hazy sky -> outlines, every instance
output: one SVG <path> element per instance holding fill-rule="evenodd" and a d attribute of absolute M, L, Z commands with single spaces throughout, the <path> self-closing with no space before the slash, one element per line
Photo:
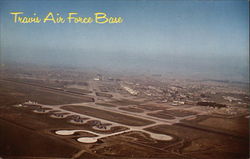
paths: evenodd
<path fill-rule="evenodd" d="M 99 66 L 105 68 L 139 68 L 147 70 L 157 70 L 160 72 L 170 69 L 177 70 L 183 70 L 188 69 L 192 71 L 209 71 L 219 72 L 225 70 L 233 72 L 245 72 L 248 67 L 249 34 L 248 25 L 249 12 L 247 0 L 206 0 L 202 1 L 194 0 L 179 0 L 175 1 L 171 0 L 129 0 L 85 1 L 75 0 L 25 1 L 21 0 L 13 1 L 9 0 L 3 1 L 0 0 L 1 16 L 1 50 L 4 60 L 23 62 L 29 62 L 49 64 L 60 64 L 76 66 Z M 8 13 L 13 11 L 22 11 L 27 16 L 32 16 L 34 12 L 41 17 L 45 16 L 48 12 L 59 13 L 66 18 L 67 12 L 78 12 L 80 16 L 92 16 L 96 12 L 105 12 L 111 16 L 120 16 L 124 18 L 123 24 L 28 24 L 14 24 L 12 15 Z"/>

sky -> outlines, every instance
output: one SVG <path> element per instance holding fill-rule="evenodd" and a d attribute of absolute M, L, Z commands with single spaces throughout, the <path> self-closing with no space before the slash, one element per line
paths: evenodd
<path fill-rule="evenodd" d="M 153 73 L 183 73 L 201 74 L 224 75 L 228 78 L 233 78 L 238 77 L 244 80 L 248 79 L 249 45 L 249 5 L 247 0 L 134 0 L 94 0 L 90 1 L 82 0 L 32 0 L 0 0 L 1 58 L 3 62 L 33 63 L 49 65 L 57 65 L 81 67 L 93 67 L 105 69 L 139 71 Z M 79 16 L 94 16 L 94 12 L 105 12 L 109 16 L 120 16 L 124 18 L 123 24 L 54 24 L 50 23 L 28 24 L 17 24 L 13 22 L 13 16 L 9 12 L 22 11 L 27 16 L 32 16 L 35 12 L 39 17 L 43 17 L 49 12 L 58 13 L 66 18 L 68 12 L 78 12 Z"/>

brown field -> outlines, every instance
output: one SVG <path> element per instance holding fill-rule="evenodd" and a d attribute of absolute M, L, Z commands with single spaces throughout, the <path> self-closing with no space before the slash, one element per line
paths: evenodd
<path fill-rule="evenodd" d="M 5 104 L 10 105 L 22 103 L 29 100 L 38 102 L 42 104 L 63 104 L 74 103 L 87 102 L 91 102 L 92 100 L 93 99 L 85 96 L 79 97 L 81 96 L 74 96 L 69 94 L 63 93 L 56 91 L 49 90 L 38 87 L 28 85 L 19 83 L 5 81 L 1 81 L 0 86 L 0 94 L 1 98 L 0 101 L 0 105 L 1 105 Z"/>
<path fill-rule="evenodd" d="M 79 150 L 77 147 L 71 144 L 48 135 L 47 136 L 40 133 L 37 133 L 36 130 L 31 129 L 14 124 L 7 121 L 1 120 L 0 121 L 0 153 L 2 157 L 7 156 L 13 158 L 19 156 L 23 156 L 50 157 L 70 157 Z"/>
<path fill-rule="evenodd" d="M 249 146 L 248 143 L 248 136 L 245 137 L 247 138 L 240 138 L 234 137 L 227 135 L 223 135 L 219 133 L 217 133 L 211 132 L 207 130 L 193 129 L 195 128 L 186 127 L 176 124 L 178 125 L 161 125 L 152 127 L 147 129 L 148 130 L 157 133 L 169 134 L 174 136 L 178 136 L 179 138 L 183 139 L 185 144 L 177 151 L 179 151 L 186 156 L 192 157 L 196 158 L 211 159 L 211 155 L 215 158 L 238 159 L 244 159 L 248 157 Z"/>
<path fill-rule="evenodd" d="M 91 91 L 83 89 L 73 88 L 66 88 L 67 91 L 70 91 L 78 93 L 86 94 L 93 93 Z"/>
<path fill-rule="evenodd" d="M 249 133 L 249 120 L 243 117 L 229 118 L 210 117 L 209 117 L 204 120 L 199 121 L 198 124 L 199 125 L 214 129 L 230 132 L 232 132 L 243 135 L 247 136 Z"/>
<path fill-rule="evenodd" d="M 72 111 L 75 112 L 92 116 L 103 119 L 116 122 L 119 123 L 132 126 L 141 126 L 146 125 L 154 123 L 153 122 L 146 120 L 129 116 L 117 113 L 115 113 L 107 111 L 97 109 L 89 107 L 81 106 L 63 106 L 62 108 L 66 110 Z"/>
<path fill-rule="evenodd" d="M 165 119 L 175 119 L 175 117 L 171 115 L 165 113 L 165 111 L 159 111 L 161 112 L 153 113 L 148 113 L 148 115 L 160 118 Z"/>
<path fill-rule="evenodd" d="M 34 85 L 44 86 L 55 87 L 59 88 L 63 88 L 64 85 L 61 83 L 53 82 L 40 79 L 35 79 L 19 78 L 8 78 L 8 80 L 14 81 L 22 83 L 26 83 Z"/>
<path fill-rule="evenodd" d="M 180 155 L 164 150 L 159 147 L 163 147 L 172 144 L 172 142 L 156 143 L 158 142 L 154 143 L 160 145 L 157 147 L 153 145 L 150 145 L 150 143 L 155 142 L 151 139 L 149 139 L 143 133 L 139 132 L 130 132 L 123 135 L 108 137 L 101 140 L 107 145 L 98 145 L 92 148 L 99 154 L 101 154 L 108 158 L 123 158 L 121 159 L 130 158 L 138 158 L 142 159 L 151 158 L 162 158 L 181 159 L 185 157 L 180 157 Z"/>
<path fill-rule="evenodd" d="M 133 140 L 138 143 L 148 145 L 146 146 L 151 146 L 157 148 L 164 149 L 166 147 L 170 147 L 172 145 L 178 143 L 176 142 L 181 142 L 181 139 L 177 138 L 179 137 L 174 137 L 172 140 L 168 141 L 154 140 L 156 139 L 151 138 L 148 134 L 136 131 L 134 132 L 130 132 L 125 135 L 126 136 L 130 138 L 129 141 Z"/>
<path fill-rule="evenodd" d="M 142 102 L 135 101 L 124 99 L 122 100 L 116 100 L 109 102 L 112 104 L 122 106 L 133 105 L 137 105 L 141 103 Z"/>
<path fill-rule="evenodd" d="M 122 107 L 118 109 L 128 111 L 132 112 L 141 113 L 144 111 L 141 109 L 140 109 L 132 107 Z"/>
<path fill-rule="evenodd" d="M 105 93 L 100 92 L 96 92 L 96 95 L 101 97 L 105 97 L 109 98 L 113 97 L 113 95 Z"/>
<path fill-rule="evenodd" d="M 139 105 L 136 107 L 146 110 L 153 111 L 157 110 L 161 110 L 164 108 L 152 105 Z"/>
<path fill-rule="evenodd" d="M 197 114 L 197 113 L 189 111 L 183 110 L 165 110 L 155 113 L 148 113 L 148 115 L 161 118 L 166 119 L 174 119 L 174 117 L 183 117 L 191 115 L 193 115 Z"/>
<path fill-rule="evenodd" d="M 161 113 L 172 115 L 172 116 L 183 117 L 197 114 L 197 113 L 189 111 L 183 110 L 165 110 Z"/>
<path fill-rule="evenodd" d="M 107 103 L 95 103 L 95 104 L 108 107 L 115 107 L 117 106 Z"/>

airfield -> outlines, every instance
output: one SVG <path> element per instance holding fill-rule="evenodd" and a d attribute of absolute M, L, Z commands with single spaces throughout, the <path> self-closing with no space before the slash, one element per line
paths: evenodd
<path fill-rule="evenodd" d="M 101 79 L 99 76 L 94 75 L 85 80 L 85 83 L 63 86 L 45 80 L 42 82 L 34 75 L 30 78 L 15 78 L 12 72 L 7 72 L 4 77 L 0 79 L 0 94 L 1 98 L 0 103 L 0 125 L 1 132 L 0 157 L 7 158 L 80 158 L 169 158 L 180 159 L 184 158 L 191 159 L 230 158 L 234 159 L 247 158 L 249 150 L 248 142 L 249 138 L 248 120 L 249 114 L 246 106 L 237 107 L 236 113 L 228 112 L 232 109 L 236 109 L 233 104 L 229 107 L 217 108 L 206 106 L 202 106 L 185 102 L 177 105 L 176 102 L 160 102 L 157 100 L 137 94 L 141 90 L 125 86 L 131 89 L 123 89 L 126 78 L 118 81 Z M 115 91 L 110 90 L 113 86 L 117 86 L 117 82 L 121 86 Z"/>

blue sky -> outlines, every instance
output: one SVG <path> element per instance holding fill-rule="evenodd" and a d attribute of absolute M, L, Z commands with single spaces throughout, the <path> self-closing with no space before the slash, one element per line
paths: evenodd
<path fill-rule="evenodd" d="M 248 64 L 249 32 L 248 27 L 249 9 L 247 0 L 222 0 L 214 1 L 206 0 L 202 1 L 194 0 L 179 0 L 175 1 L 169 0 L 140 0 L 131 0 L 83 1 L 77 0 L 25 1 L 5 1 L 1 1 L 1 43 L 2 51 L 6 60 L 14 60 L 22 62 L 33 61 L 43 63 L 73 64 L 80 65 L 83 63 L 93 64 L 93 60 L 105 63 L 108 61 L 119 61 L 125 63 L 122 65 L 130 65 L 141 67 L 149 62 L 156 69 L 155 63 L 161 64 L 158 67 L 164 67 L 166 63 L 179 64 L 183 63 L 183 67 L 190 65 L 195 65 L 190 68 L 198 67 L 211 68 L 215 66 L 219 68 L 224 67 L 242 69 L 246 69 Z M 14 24 L 12 20 L 11 11 L 23 11 L 28 17 L 35 13 L 40 16 L 44 16 L 49 12 L 60 13 L 63 17 L 69 12 L 78 12 L 80 16 L 92 16 L 96 12 L 105 12 L 109 15 L 114 16 L 123 16 L 125 21 L 121 24 Z"/>

